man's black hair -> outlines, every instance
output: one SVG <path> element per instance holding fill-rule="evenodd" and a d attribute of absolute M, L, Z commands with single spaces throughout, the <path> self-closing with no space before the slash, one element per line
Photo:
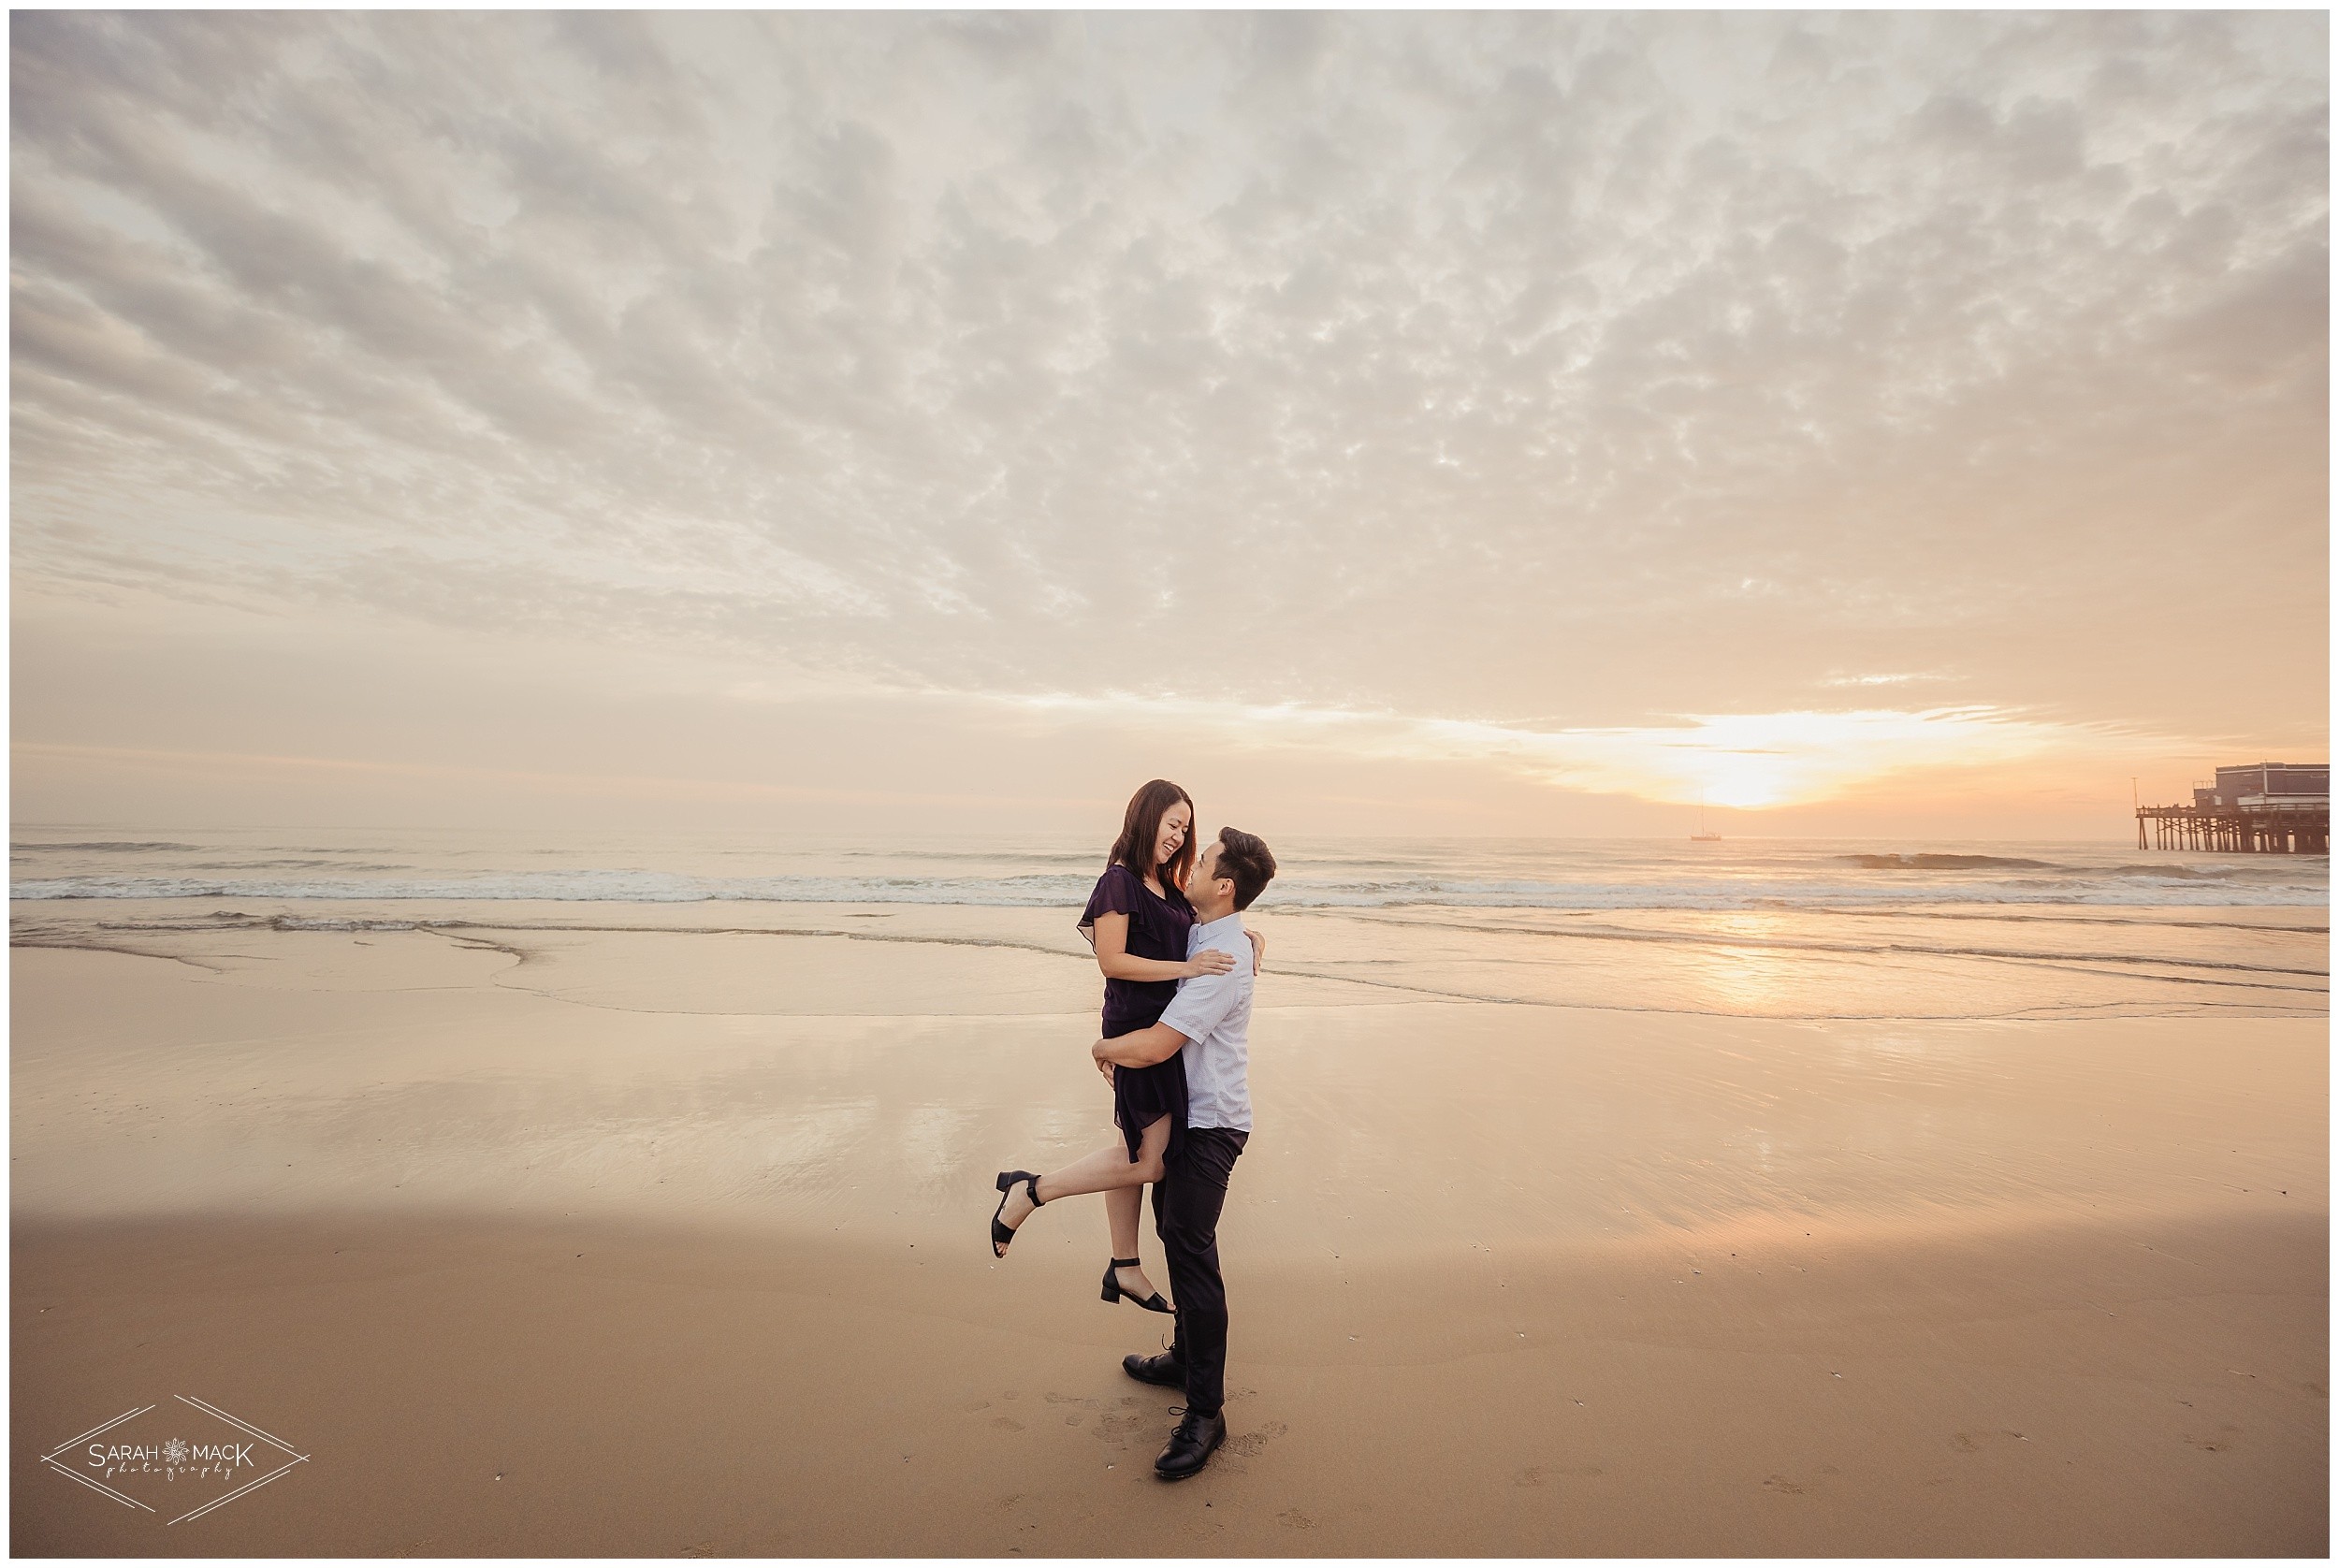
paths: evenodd
<path fill-rule="evenodd" d="M 1231 827 L 1223 827 L 1217 838 L 1221 848 L 1216 865 L 1216 875 L 1234 881 L 1234 908 L 1239 911 L 1246 909 L 1275 875 L 1277 868 L 1273 855 L 1260 837 Z"/>

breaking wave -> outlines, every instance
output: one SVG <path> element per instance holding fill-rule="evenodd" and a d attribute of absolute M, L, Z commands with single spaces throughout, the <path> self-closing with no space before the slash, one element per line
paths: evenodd
<path fill-rule="evenodd" d="M 1870 869 L 1970 870 L 1991 868 L 2056 869 L 2054 863 L 2000 856 L 1919 852 L 1906 855 L 1898 853 L 1843 855 L 1840 860 Z"/>
<path fill-rule="evenodd" d="M 755 841 L 603 835 L 548 847 L 489 835 L 293 831 L 180 832 L 171 839 L 60 826 L 56 843 L 22 824 L 13 835 L 14 900 L 239 900 L 366 902 L 723 903 L 908 905 L 1078 908 L 1101 867 L 1101 850 L 1055 839 L 916 844 Z M 1995 842 L 1921 847 L 1843 840 L 1745 840 L 1716 846 L 1676 841 L 1487 839 L 1278 841 L 1284 871 L 1263 894 L 1262 905 L 1331 909 L 1423 907 L 1564 911 L 1925 908 L 1949 905 L 2327 906 L 2327 856 L 2172 854 L 2145 860 L 2123 846 Z"/>

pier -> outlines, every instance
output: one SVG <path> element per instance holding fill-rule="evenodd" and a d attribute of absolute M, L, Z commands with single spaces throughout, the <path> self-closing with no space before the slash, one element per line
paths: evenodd
<path fill-rule="evenodd" d="M 2191 806 L 2137 806 L 2138 848 L 2216 852 L 2329 854 L 2330 838 L 2329 764 L 2264 763 L 2217 768 L 2214 786 L 2196 786 Z"/>

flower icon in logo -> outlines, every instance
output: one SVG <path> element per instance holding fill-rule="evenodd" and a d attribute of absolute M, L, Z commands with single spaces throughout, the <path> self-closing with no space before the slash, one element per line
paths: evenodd
<path fill-rule="evenodd" d="M 175 1437 L 166 1441 L 162 1447 L 162 1455 L 167 1465 L 175 1467 L 184 1465 L 189 1456 L 188 1445 L 182 1439 Z"/>

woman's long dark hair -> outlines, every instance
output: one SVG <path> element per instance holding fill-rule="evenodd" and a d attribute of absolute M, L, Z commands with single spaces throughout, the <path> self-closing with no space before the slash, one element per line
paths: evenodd
<path fill-rule="evenodd" d="M 1158 868 L 1160 878 L 1183 893 L 1196 859 L 1196 837 L 1192 799 L 1182 788 L 1168 780 L 1153 779 L 1141 787 L 1129 800 L 1122 831 L 1110 851 L 1108 864 L 1125 864 L 1142 878 L 1158 870 L 1152 861 L 1163 818 L 1172 806 L 1183 802 L 1189 813 L 1189 826 L 1177 854 Z"/>

